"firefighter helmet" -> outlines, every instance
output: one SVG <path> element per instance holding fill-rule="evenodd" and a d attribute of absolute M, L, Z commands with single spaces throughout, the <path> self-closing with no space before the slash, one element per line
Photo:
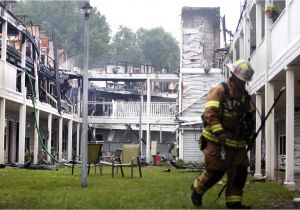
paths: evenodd
<path fill-rule="evenodd" d="M 246 82 L 251 80 L 254 73 L 254 71 L 250 65 L 247 61 L 241 59 L 239 60 L 238 60 L 232 64 L 226 64 L 226 65 L 232 73 L 233 74 L 238 78 L 243 81 L 247 81 Z"/>

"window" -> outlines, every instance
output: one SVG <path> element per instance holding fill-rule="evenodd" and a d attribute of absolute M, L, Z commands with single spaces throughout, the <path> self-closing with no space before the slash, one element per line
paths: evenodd
<path fill-rule="evenodd" d="M 25 151 L 29 153 L 30 153 L 30 137 L 25 137 Z"/>
<path fill-rule="evenodd" d="M 7 141 L 8 143 L 7 139 L 8 137 L 7 133 L 8 135 L 7 130 L 7 120 L 5 120 L 5 124 L 4 135 L 4 149 L 6 152 L 7 148 Z"/>
<path fill-rule="evenodd" d="M 286 136 L 284 135 L 285 136 L 280 136 L 279 139 L 279 155 L 286 155 Z"/>
<path fill-rule="evenodd" d="M 277 122 L 278 138 L 278 151 L 279 155 L 286 155 L 286 130 L 285 121 L 286 123 L 285 119 L 279 119 Z"/>

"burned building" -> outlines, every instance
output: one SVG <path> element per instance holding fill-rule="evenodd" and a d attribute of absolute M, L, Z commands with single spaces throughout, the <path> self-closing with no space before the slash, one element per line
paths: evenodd
<path fill-rule="evenodd" d="M 58 60 L 67 58 L 61 58 L 60 52 L 55 59 L 53 41 L 46 35 L 41 33 L 41 26 L 30 23 L 24 23 L 10 11 L 5 3 L 0 3 L 1 50 L 0 69 L 1 70 L 0 79 L 0 163 L 17 163 L 24 164 L 29 157 L 34 165 L 42 161 L 50 161 L 54 159 L 61 160 L 71 160 L 75 153 L 79 154 L 79 135 L 80 117 L 79 92 L 81 77 L 70 69 L 64 69 L 60 68 Z M 72 147 L 74 142 L 76 146 L 73 152 Z M 50 154 L 46 156 L 46 151 Z"/>
<path fill-rule="evenodd" d="M 223 73 L 220 67 L 221 56 L 218 52 L 220 45 L 220 8 L 194 7 L 183 7 L 181 15 L 181 29 L 182 33 L 181 48 L 180 84 L 179 85 L 179 112 L 177 118 L 180 126 L 179 129 L 179 157 L 186 161 L 198 161 L 203 160 L 202 154 L 199 150 L 198 141 L 202 124 L 201 117 L 207 93 L 211 86 L 223 80 Z"/>

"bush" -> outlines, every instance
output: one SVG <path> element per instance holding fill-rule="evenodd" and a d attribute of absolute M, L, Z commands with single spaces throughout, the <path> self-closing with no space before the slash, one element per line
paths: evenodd
<path fill-rule="evenodd" d="M 177 163 L 175 163 L 178 168 L 184 168 L 199 169 L 203 169 L 204 167 L 204 163 L 202 162 L 194 162 L 188 161 L 190 162 L 185 162 L 184 160 L 180 159 L 175 162 Z"/>

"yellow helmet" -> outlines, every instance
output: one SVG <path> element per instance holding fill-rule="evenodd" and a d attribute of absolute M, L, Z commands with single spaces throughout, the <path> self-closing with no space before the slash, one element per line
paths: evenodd
<path fill-rule="evenodd" d="M 251 80 L 254 73 L 254 71 L 248 62 L 244 60 L 240 59 L 241 60 L 238 60 L 232 64 L 226 64 L 226 65 L 232 73 L 233 74 L 238 78 L 241 80 L 246 81 L 246 82 Z"/>

